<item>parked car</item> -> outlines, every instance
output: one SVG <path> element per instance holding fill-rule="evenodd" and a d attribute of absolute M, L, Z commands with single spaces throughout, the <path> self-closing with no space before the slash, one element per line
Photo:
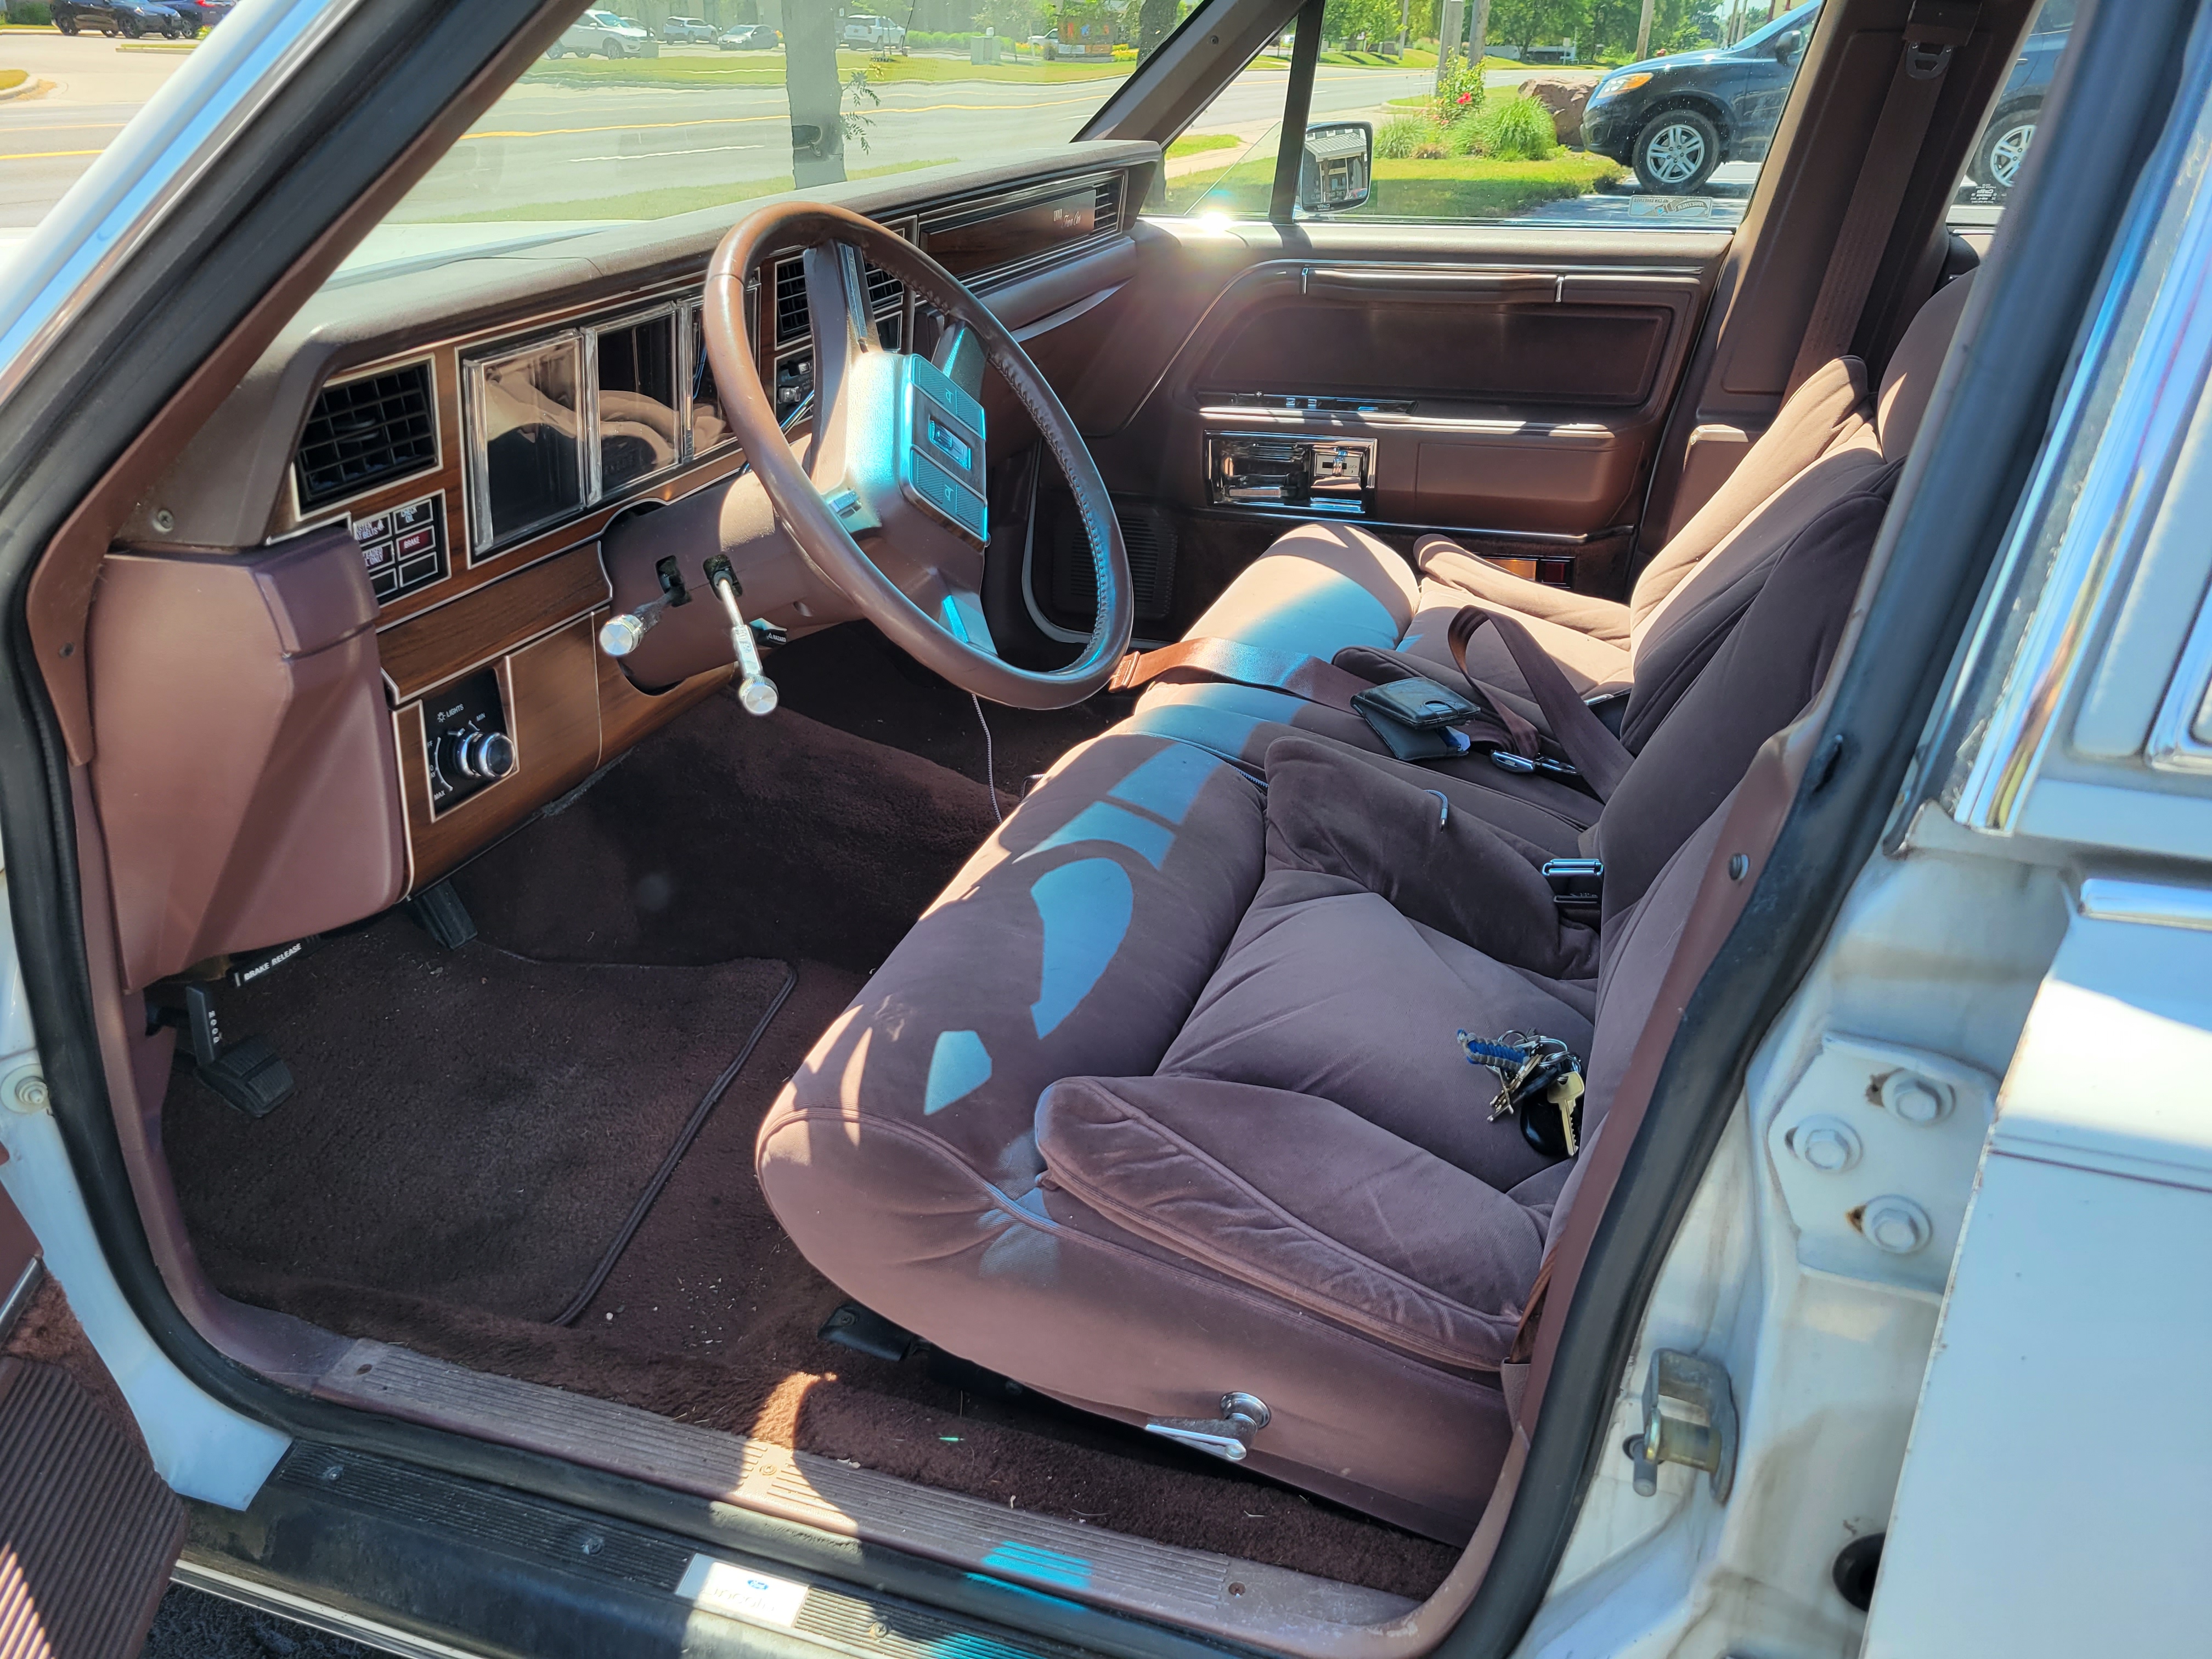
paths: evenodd
<path fill-rule="evenodd" d="M 174 12 L 183 19 L 195 34 L 212 27 L 233 10 L 234 0 L 158 0 L 158 3 Z"/>
<path fill-rule="evenodd" d="M 668 43 L 712 43 L 716 40 L 717 31 L 702 18 L 671 16 L 662 23 L 659 39 Z"/>
<path fill-rule="evenodd" d="M 738 26 L 720 34 L 714 42 L 720 51 L 757 51 L 774 50 L 781 46 L 781 37 L 776 30 L 765 25 L 756 24 Z"/>
<path fill-rule="evenodd" d="M 848 47 L 865 47 L 879 50 L 903 48 L 907 31 L 886 17 L 866 14 L 855 14 L 846 17 L 842 34 L 842 43 Z"/>
<path fill-rule="evenodd" d="M 1632 63 L 1607 76 L 1594 89 L 1582 121 L 1585 148 L 1632 167 L 1645 191 L 1682 195 L 1697 190 L 1723 161 L 1763 160 L 1819 13 L 1820 0 L 1784 14 L 1732 46 Z"/>
<path fill-rule="evenodd" d="M 585 58 L 599 52 L 609 58 L 658 55 L 659 42 L 642 26 L 608 11 L 595 9 L 584 12 L 547 51 L 546 57 L 556 59 L 568 54 Z"/>
<path fill-rule="evenodd" d="M 2077 0 L 2045 0 L 2034 25 L 1997 96 L 1993 114 L 1973 149 L 1968 166 L 1969 177 L 1975 184 L 2002 191 L 2012 188 L 2028 150 L 2056 65 L 2066 45 L 2077 11 Z"/>
<path fill-rule="evenodd" d="M 135 39 L 149 33 L 173 38 L 188 38 L 198 32 L 198 21 L 188 22 L 179 9 L 141 0 L 54 0 L 50 13 L 57 28 L 64 35 L 76 35 L 89 27 L 108 35 Z"/>

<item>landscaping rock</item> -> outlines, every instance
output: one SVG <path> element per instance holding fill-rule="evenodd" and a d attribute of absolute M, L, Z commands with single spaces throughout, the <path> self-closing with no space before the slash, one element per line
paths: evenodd
<path fill-rule="evenodd" d="M 1582 117 L 1596 80 L 1595 76 L 1540 76 L 1523 81 L 1516 89 L 1542 104 L 1552 116 L 1557 137 L 1561 143 L 1579 147 L 1582 142 Z"/>

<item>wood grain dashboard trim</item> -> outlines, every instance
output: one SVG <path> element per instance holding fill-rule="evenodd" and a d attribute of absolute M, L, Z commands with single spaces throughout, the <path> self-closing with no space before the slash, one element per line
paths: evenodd
<path fill-rule="evenodd" d="M 503 654 L 555 627 L 608 604 L 611 596 L 595 539 L 583 542 L 410 620 L 385 627 L 377 638 L 380 661 L 398 699 L 404 702 Z"/>
<path fill-rule="evenodd" d="M 598 768 L 600 751 L 598 673 L 593 665 L 592 618 L 587 615 L 500 659 L 498 671 L 517 763 L 514 772 L 438 815 L 432 810 L 422 703 L 411 701 L 393 714 L 409 844 L 409 891 L 419 891 L 523 822 L 544 804 L 580 783 Z"/>

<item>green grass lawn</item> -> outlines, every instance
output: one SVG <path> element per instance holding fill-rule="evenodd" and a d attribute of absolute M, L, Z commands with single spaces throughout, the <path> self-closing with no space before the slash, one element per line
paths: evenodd
<path fill-rule="evenodd" d="M 1165 155 L 1170 159 L 1185 155 L 1237 148 L 1246 141 L 1231 134 L 1212 134 L 1209 135 L 1186 135 L 1173 141 L 1166 149 Z"/>
<path fill-rule="evenodd" d="M 1498 161 L 1479 157 L 1376 161 L 1373 193 L 1365 213 L 1386 218 L 1453 220 L 1510 218 L 1553 201 L 1572 198 L 1623 173 L 1621 167 L 1605 158 L 1570 152 L 1540 162 Z M 1236 218 L 1264 217 L 1270 203 L 1275 161 L 1272 150 L 1214 170 L 1200 170 L 1168 182 L 1165 211 L 1174 214 L 1221 212 Z"/>
<path fill-rule="evenodd" d="M 783 86 L 787 78 L 783 52 L 722 53 L 714 57 L 608 59 L 564 58 L 556 61 L 541 59 L 522 76 L 524 82 L 570 85 L 644 85 L 672 87 Z M 878 86 L 908 82 L 978 82 L 1046 83 L 1098 81 L 1126 76 L 1133 65 L 1127 63 L 1033 63 L 975 65 L 956 60 L 925 58 L 873 58 L 863 53 L 840 52 L 837 55 L 840 74 L 848 76 L 856 69 L 869 68 L 871 83 Z"/>
<path fill-rule="evenodd" d="M 1598 182 L 1619 177 L 1624 169 L 1607 158 L 1571 152 L 1542 161 L 1513 161 L 1468 156 L 1434 160 L 1376 161 L 1370 211 L 1383 217 L 1420 219 L 1510 218 L 1550 202 L 1586 195 Z"/>
<path fill-rule="evenodd" d="M 27 71 L 16 69 L 0 69 L 0 92 L 4 92 L 21 84 L 29 78 Z"/>
<path fill-rule="evenodd" d="M 792 175 L 728 184 L 666 186 L 616 196 L 544 204 L 526 204 L 481 211 L 449 214 L 417 222 L 460 223 L 526 222 L 639 221 L 656 219 L 790 191 L 796 187 Z M 884 176 L 947 164 L 950 157 L 848 170 L 848 178 L 856 179 Z"/>

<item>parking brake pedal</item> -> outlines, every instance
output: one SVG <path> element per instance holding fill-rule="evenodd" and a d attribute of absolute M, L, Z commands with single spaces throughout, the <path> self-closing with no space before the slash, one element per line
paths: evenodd
<path fill-rule="evenodd" d="M 198 1079 L 234 1107 L 257 1119 L 264 1117 L 289 1098 L 296 1085 L 288 1066 L 264 1037 L 252 1035 L 228 1046 L 213 1064 L 195 1063 L 194 1071 Z"/>
<path fill-rule="evenodd" d="M 209 984 L 173 981 L 155 988 L 148 998 L 148 1031 L 172 1026 L 180 1030 L 179 1065 L 188 1065 L 195 1076 L 224 1100 L 253 1118 L 264 1117 L 289 1098 L 296 1085 L 290 1070 L 265 1038 L 254 1035 L 228 1042 L 223 1036 Z"/>

